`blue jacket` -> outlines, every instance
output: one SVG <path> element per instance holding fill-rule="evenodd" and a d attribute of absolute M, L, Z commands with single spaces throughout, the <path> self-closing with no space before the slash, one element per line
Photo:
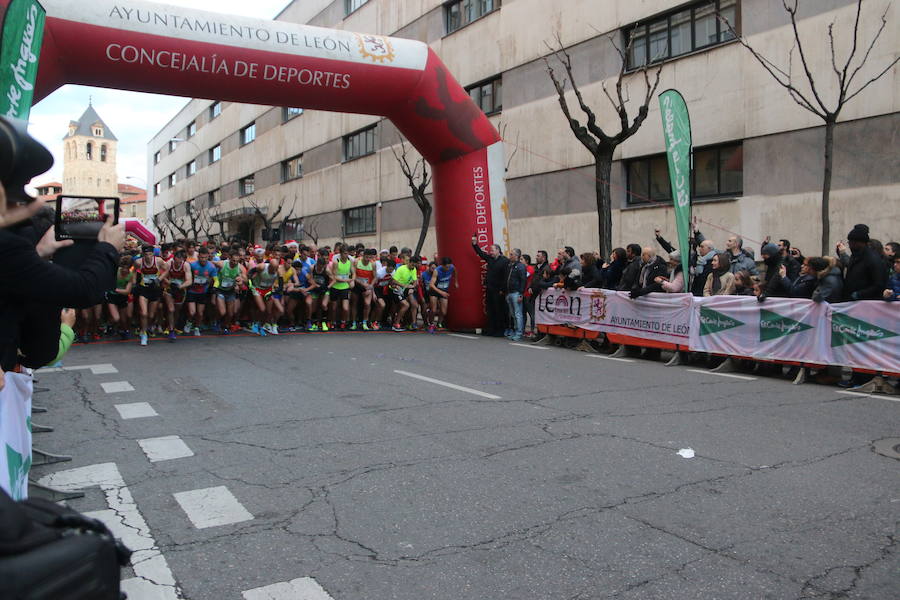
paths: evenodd
<path fill-rule="evenodd" d="M 893 295 L 886 300 L 890 301 L 896 301 L 900 300 L 900 274 L 894 272 L 889 279 L 886 289 L 892 290 Z"/>

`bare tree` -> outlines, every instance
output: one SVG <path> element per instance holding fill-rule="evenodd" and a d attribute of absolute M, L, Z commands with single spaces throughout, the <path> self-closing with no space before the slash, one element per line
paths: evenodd
<path fill-rule="evenodd" d="M 783 68 L 753 48 L 746 39 L 737 33 L 730 22 L 720 14 L 719 18 L 729 29 L 731 33 L 751 54 L 754 58 L 790 96 L 801 107 L 822 119 L 825 124 L 824 168 L 821 207 L 822 234 L 821 243 L 822 256 L 830 253 L 830 195 L 832 183 L 833 163 L 834 130 L 843 108 L 864 90 L 891 70 L 900 60 L 900 56 L 891 61 L 875 75 L 864 81 L 856 80 L 868 60 L 875 45 L 887 25 L 887 8 L 881 16 L 881 23 L 868 45 L 860 44 L 860 23 L 862 12 L 862 0 L 857 0 L 856 11 L 850 48 L 845 61 L 838 59 L 835 45 L 834 22 L 828 24 L 827 33 L 832 68 L 838 89 L 836 98 L 826 99 L 816 79 L 823 80 L 826 75 L 821 73 L 813 74 L 799 33 L 798 20 L 799 0 L 782 0 L 783 6 L 790 18 L 793 35 L 793 45 L 789 53 L 787 66 Z M 802 89 L 794 82 L 793 66 L 795 50 L 802 65 L 805 83 L 809 89 Z"/>
<path fill-rule="evenodd" d="M 410 146 L 401 138 L 399 152 L 395 146 L 391 146 L 391 150 L 400 167 L 402 172 L 406 179 L 414 201 L 422 214 L 422 222 L 419 236 L 415 250 L 415 256 L 420 256 L 431 220 L 432 206 L 425 192 L 431 179 L 427 164 L 424 158 L 420 157 L 411 166 L 408 154 Z"/>
<path fill-rule="evenodd" d="M 587 105 L 574 78 L 571 57 L 563 45 L 560 35 L 556 33 L 556 47 L 547 44 L 548 49 L 565 70 L 561 79 L 554 70 L 548 57 L 544 57 L 546 68 L 556 90 L 560 106 L 574 135 L 594 157 L 596 201 L 598 216 L 598 230 L 601 256 L 609 256 L 612 249 L 612 221 L 610 179 L 614 151 L 618 146 L 637 132 L 648 115 L 649 105 L 660 82 L 661 65 L 651 69 L 656 73 L 651 77 L 649 65 L 644 65 L 637 69 L 643 77 L 645 93 L 633 119 L 629 117 L 623 86 L 626 78 L 628 53 L 632 43 L 630 38 L 624 49 L 617 43 L 612 33 L 607 38 L 622 62 L 616 79 L 614 92 L 610 91 L 604 81 L 601 88 L 618 116 L 617 132 L 608 132 L 598 125 L 596 112 Z M 582 123 L 572 115 L 566 96 L 566 88 L 570 83 L 580 109 L 586 118 L 586 124 Z"/>
<path fill-rule="evenodd" d="M 274 228 L 274 223 L 284 223 L 292 218 L 297 202 L 297 196 L 295 196 L 289 210 L 280 220 L 278 218 L 284 209 L 286 202 L 286 197 L 282 198 L 275 211 L 269 216 L 267 210 L 263 211 L 261 206 L 254 200 L 252 196 L 247 196 L 245 199 L 246 201 L 254 211 L 255 217 L 262 221 L 265 230 L 271 232 Z"/>
<path fill-rule="evenodd" d="M 164 244 L 167 240 L 168 234 L 168 230 L 165 226 L 161 218 L 162 213 L 157 213 L 151 216 L 151 221 L 155 230 L 159 233 L 160 242 Z"/>
<path fill-rule="evenodd" d="M 207 231 L 209 225 L 207 216 L 203 206 L 201 206 L 198 199 L 187 201 L 187 214 L 189 230 L 192 234 L 192 239 L 196 241 Z"/>
<path fill-rule="evenodd" d="M 513 147 L 512 151 L 508 154 L 505 169 L 505 173 L 508 173 L 510 167 L 513 160 L 519 149 L 519 130 L 516 130 L 515 141 L 511 143 L 507 141 L 508 139 L 507 135 L 508 123 L 504 122 L 500 122 L 498 128 L 501 138 L 509 145 Z"/>
<path fill-rule="evenodd" d="M 180 234 L 181 238 L 185 239 L 188 238 L 189 230 L 182 226 L 179 218 L 174 213 L 174 207 L 167 207 L 165 210 L 165 223 L 169 224 L 172 228 Z M 177 237 L 173 234 L 173 239 Z"/>
<path fill-rule="evenodd" d="M 302 220 L 301 231 L 305 233 L 310 238 L 314 244 L 318 245 L 318 241 L 320 237 L 318 230 L 319 222 L 319 217 L 313 217 L 311 218 L 305 218 Z"/>

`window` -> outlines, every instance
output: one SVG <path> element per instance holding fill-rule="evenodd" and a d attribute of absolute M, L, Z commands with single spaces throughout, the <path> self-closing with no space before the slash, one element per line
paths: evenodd
<path fill-rule="evenodd" d="M 444 5 L 446 30 L 448 34 L 453 32 L 489 13 L 498 8 L 500 4 L 500 0 L 454 0 Z"/>
<path fill-rule="evenodd" d="M 93 130 L 93 135 L 96 137 L 103 137 L 103 129 L 100 127 L 95 127 Z"/>
<path fill-rule="evenodd" d="M 107 146 L 103 143 L 100 147 L 100 158 L 101 162 L 106 162 L 107 160 Z"/>
<path fill-rule="evenodd" d="M 302 176 L 302 167 L 301 163 L 302 155 L 298 155 L 281 163 L 281 179 L 282 183 L 298 178 Z"/>
<path fill-rule="evenodd" d="M 173 138 L 168 141 L 168 150 L 170 153 L 174 151 L 177 146 L 177 142 L 178 141 Z"/>
<path fill-rule="evenodd" d="M 222 110 L 221 102 L 218 101 L 209 106 L 209 115 L 210 119 L 214 119 L 221 114 Z"/>
<path fill-rule="evenodd" d="M 186 166 L 186 177 L 189 177 L 193 175 L 197 172 L 197 164 L 196 159 L 190 161 Z"/>
<path fill-rule="evenodd" d="M 216 189 L 211 191 L 207 195 L 207 207 L 212 208 L 218 205 L 220 200 L 220 189 Z"/>
<path fill-rule="evenodd" d="M 173 173 L 168 176 L 168 185 L 170 188 L 175 186 L 177 182 L 177 174 L 173 172 Z"/>
<path fill-rule="evenodd" d="M 154 164 L 158 164 L 160 162 L 161 158 L 161 153 L 162 152 L 158 151 L 154 153 L 154 157 L 153 158 Z"/>
<path fill-rule="evenodd" d="M 239 192 L 240 196 L 244 196 L 249 195 L 254 193 L 255 189 L 255 175 L 250 175 L 239 180 Z"/>
<path fill-rule="evenodd" d="M 375 152 L 375 124 L 365 129 L 343 137 L 344 161 L 349 161 Z"/>
<path fill-rule="evenodd" d="M 158 195 L 161 193 L 162 189 L 162 182 L 158 182 L 154 184 L 154 195 Z"/>
<path fill-rule="evenodd" d="M 344 211 L 343 218 L 344 235 L 349 235 L 371 233 L 375 232 L 375 204 L 362 207 L 349 209 Z"/>
<path fill-rule="evenodd" d="M 369 0 L 345 0 L 345 16 L 350 14 L 365 4 Z"/>
<path fill-rule="evenodd" d="M 209 150 L 209 163 L 211 164 L 217 162 L 221 159 L 221 146 L 222 145 L 218 144 Z"/>
<path fill-rule="evenodd" d="M 256 135 L 256 131 L 255 122 L 248 125 L 240 130 L 240 141 L 241 145 L 245 145 L 255 140 Z"/>
<path fill-rule="evenodd" d="M 88 160 L 92 160 L 93 150 L 93 146 L 91 142 L 87 142 L 86 147 L 86 159 Z"/>
<path fill-rule="evenodd" d="M 635 69 L 648 64 L 682 55 L 697 50 L 726 42 L 734 38 L 726 26 L 717 18 L 717 11 L 737 30 L 737 0 L 704 0 L 675 12 L 654 18 L 625 30 L 625 37 L 630 43 L 627 59 L 629 69 Z"/>
<path fill-rule="evenodd" d="M 282 123 L 286 122 L 302 114 L 303 114 L 303 108 L 293 107 L 282 107 Z"/>
<path fill-rule="evenodd" d="M 499 76 L 491 80 L 470 86 L 466 90 L 476 105 L 480 107 L 485 114 L 490 114 L 502 111 L 502 77 Z"/>
<path fill-rule="evenodd" d="M 693 150 L 692 197 L 696 199 L 735 196 L 741 195 L 743 190 L 743 160 L 742 143 L 737 143 Z M 627 204 L 636 205 L 654 202 L 671 202 L 671 188 L 666 155 L 659 155 L 631 160 L 626 163 L 627 179 Z"/>
<path fill-rule="evenodd" d="M 197 130 L 196 121 L 193 121 L 187 125 L 187 136 L 188 138 L 192 137 L 197 134 L 196 133 Z"/>

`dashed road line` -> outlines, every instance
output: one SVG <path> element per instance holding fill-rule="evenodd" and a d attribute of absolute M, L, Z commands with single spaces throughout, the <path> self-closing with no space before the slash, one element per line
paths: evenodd
<path fill-rule="evenodd" d="M 107 363 L 102 363 L 104 364 L 81 365 L 58 367 L 51 367 L 39 369 L 36 373 L 50 373 L 67 371 L 84 370 L 89 369 L 94 375 L 111 374 L 118 373 L 118 369 L 111 364 Z"/>
<path fill-rule="evenodd" d="M 549 350 L 552 348 L 545 346 L 537 346 L 530 344 L 525 344 L 512 342 L 508 345 L 513 346 L 527 348 L 539 350 Z"/>
<path fill-rule="evenodd" d="M 417 379 L 445 387 L 468 393 L 489 399 L 496 400 L 500 399 L 502 397 L 448 382 L 401 370 L 394 370 L 394 373 Z"/>
<path fill-rule="evenodd" d="M 104 492 L 109 509 L 91 512 L 86 515 L 99 519 L 134 552 L 130 560 L 136 577 L 122 580 L 122 589 L 132 599 L 177 600 L 182 597 L 177 587 L 172 573 L 122 477 L 115 463 L 103 463 L 53 473 L 40 479 L 40 484 L 66 491 L 71 491 L 97 486 Z"/>
<path fill-rule="evenodd" d="M 100 384 L 103 389 L 105 393 L 116 393 L 134 391 L 135 388 L 127 381 L 115 381 L 113 382 L 104 382 Z"/>
<path fill-rule="evenodd" d="M 152 406 L 146 402 L 137 402 L 139 403 L 121 404 L 114 405 L 117 411 L 118 411 L 122 419 L 132 419 L 158 416 L 158 414 Z"/>
<path fill-rule="evenodd" d="M 449 333 L 445 335 L 447 335 L 453 337 L 464 338 L 462 339 L 478 340 L 479 338 L 480 337 L 461 334 L 453 333 Z"/>
<path fill-rule="evenodd" d="M 150 462 L 158 462 L 194 456 L 194 453 L 179 436 L 174 435 L 137 440 Z"/>
<path fill-rule="evenodd" d="M 590 357 L 619 362 L 632 363 L 637 362 L 633 359 L 613 357 L 599 354 L 586 354 L 586 356 Z"/>
<path fill-rule="evenodd" d="M 686 369 L 687 372 L 699 373 L 704 374 L 717 376 L 738 379 L 748 381 L 754 381 L 758 378 L 749 376 L 739 375 L 728 373 L 722 373 L 716 372 L 700 369 Z"/>
<path fill-rule="evenodd" d="M 195 527 L 200 529 L 231 524 L 251 520 L 255 518 L 225 486 L 214 487 L 175 493 L 174 497 Z"/>
<path fill-rule="evenodd" d="M 282 582 L 248 590 L 242 593 L 244 600 L 334 600 L 320 585 L 316 580 L 310 577 L 303 577 L 286 582 Z"/>
<path fill-rule="evenodd" d="M 861 392 L 857 392 L 848 390 L 843 390 L 835 392 L 839 394 L 850 395 L 860 397 L 881 399 L 896 402 L 900 402 L 900 397 L 892 397 L 888 395 L 877 394 L 873 394 Z"/>

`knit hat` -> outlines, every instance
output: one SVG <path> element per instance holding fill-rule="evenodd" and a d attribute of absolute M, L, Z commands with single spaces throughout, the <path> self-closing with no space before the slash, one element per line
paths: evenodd
<path fill-rule="evenodd" d="M 672 250 L 672 251 L 668 253 L 669 259 L 671 261 L 678 262 L 682 259 L 681 258 L 679 250 L 675 249 Z"/>
<path fill-rule="evenodd" d="M 767 243 L 762 246 L 761 251 L 761 256 L 774 256 L 778 254 L 778 250 L 777 246 L 773 243 Z"/>
<path fill-rule="evenodd" d="M 870 239 L 869 236 L 869 229 L 866 225 L 858 224 L 848 233 L 847 237 L 848 241 L 856 241 L 866 243 L 868 243 Z"/>

